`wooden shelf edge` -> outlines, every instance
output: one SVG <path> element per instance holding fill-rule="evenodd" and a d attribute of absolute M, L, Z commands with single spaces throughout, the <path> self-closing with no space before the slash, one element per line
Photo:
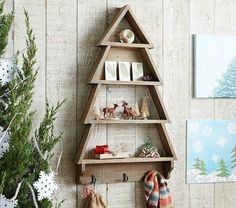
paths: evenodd
<path fill-rule="evenodd" d="M 107 120 L 103 119 L 105 120 L 90 120 L 86 121 L 83 123 L 81 124 L 154 124 L 167 123 L 170 121 L 168 120 L 161 120 L 155 119 L 139 120 L 127 120 L 123 119 L 117 120 Z"/>
<path fill-rule="evenodd" d="M 121 163 L 115 164 L 117 163 L 97 164 L 81 164 L 76 166 L 77 168 L 77 183 L 80 184 L 86 184 L 91 183 L 92 177 L 93 176 L 95 176 L 97 181 L 100 183 L 119 183 L 124 182 L 123 179 L 123 175 L 125 172 L 128 177 L 128 181 L 131 182 L 143 181 L 145 174 L 148 170 L 150 170 L 154 169 L 158 171 L 167 179 L 169 178 L 174 165 L 174 161 L 162 161 L 160 162 L 155 162 L 133 163 Z"/>
<path fill-rule="evenodd" d="M 174 161 L 176 159 L 173 157 L 169 157 L 151 158 L 142 158 L 134 157 L 136 158 L 132 158 L 116 159 L 101 159 L 103 160 L 97 159 L 84 159 L 79 163 L 77 164 L 109 164 L 114 163 L 112 164 L 121 163 L 146 163 L 151 162 L 149 163 L 158 162 Z"/>
<path fill-rule="evenodd" d="M 95 46 L 100 47 L 106 46 L 117 47 L 133 48 L 146 48 L 151 49 L 155 47 L 151 44 L 137 43 L 130 43 L 132 44 L 128 43 L 114 42 L 103 42 L 98 44 Z"/>
<path fill-rule="evenodd" d="M 111 85 L 141 85 L 146 86 L 151 85 L 158 86 L 162 85 L 162 82 L 156 81 L 121 81 L 117 80 L 117 81 L 99 80 L 91 80 L 90 82 L 90 80 L 86 83 L 90 84 L 94 84 Z"/>

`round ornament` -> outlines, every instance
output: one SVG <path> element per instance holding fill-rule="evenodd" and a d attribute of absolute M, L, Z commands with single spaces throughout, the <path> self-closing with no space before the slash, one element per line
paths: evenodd
<path fill-rule="evenodd" d="M 123 43 L 133 43 L 133 42 L 135 38 L 135 34 L 134 36 L 133 30 L 132 32 L 130 29 L 125 29 L 123 30 L 119 33 L 120 42 L 121 41 Z"/>

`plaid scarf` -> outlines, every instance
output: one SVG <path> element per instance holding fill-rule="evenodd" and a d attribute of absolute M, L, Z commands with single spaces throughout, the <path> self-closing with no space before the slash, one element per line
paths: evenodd
<path fill-rule="evenodd" d="M 144 183 L 145 193 L 146 203 L 146 207 L 149 208 L 173 208 L 172 203 L 172 199 L 171 197 L 169 188 L 167 187 L 167 183 L 165 182 L 165 178 L 158 172 L 154 170 L 151 170 L 146 173 Z"/>

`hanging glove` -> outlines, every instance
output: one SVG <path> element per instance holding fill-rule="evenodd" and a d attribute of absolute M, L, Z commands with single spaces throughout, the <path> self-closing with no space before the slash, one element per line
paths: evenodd
<path fill-rule="evenodd" d="M 107 207 L 104 201 L 100 195 L 95 193 L 91 193 L 87 198 L 87 203 L 85 207 L 86 208 L 107 208 Z"/>

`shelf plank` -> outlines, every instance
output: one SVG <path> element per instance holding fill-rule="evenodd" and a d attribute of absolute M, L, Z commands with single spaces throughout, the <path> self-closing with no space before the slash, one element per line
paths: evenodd
<path fill-rule="evenodd" d="M 145 158 L 133 157 L 133 158 L 115 159 L 84 159 L 82 160 L 82 164 L 102 164 L 119 163 L 140 163 L 157 162 L 170 161 L 174 161 L 174 159 L 173 157 L 169 157 L 151 158 Z"/>
<path fill-rule="evenodd" d="M 161 120 L 155 119 L 139 120 L 130 120 L 126 119 L 128 120 L 123 119 L 117 120 L 109 120 L 103 119 L 105 120 L 90 120 L 85 123 L 92 124 L 149 124 L 166 123 L 170 121 L 167 120 Z"/>
<path fill-rule="evenodd" d="M 118 47 L 133 48 L 153 48 L 153 46 L 149 44 L 135 43 L 129 43 L 113 42 L 105 42 L 105 43 L 98 45 L 101 46 L 105 46 Z"/>
<path fill-rule="evenodd" d="M 91 82 L 88 83 L 91 84 L 95 84 L 110 85 L 141 85 L 146 86 L 151 85 L 156 86 L 160 86 L 162 83 L 158 81 L 118 81 L 120 80 L 116 81 L 102 80 L 95 80 Z"/>
<path fill-rule="evenodd" d="M 96 177 L 97 181 L 101 183 L 118 183 L 123 182 L 123 172 L 124 174 L 125 172 L 128 177 L 128 181 L 131 182 L 143 181 L 145 173 L 149 170 L 153 169 L 158 170 L 167 180 L 170 176 L 170 172 L 172 171 L 174 162 L 173 160 L 171 161 L 139 162 L 140 163 L 135 162 L 127 163 L 110 163 L 88 164 L 82 164 L 78 166 L 78 171 L 77 173 L 79 177 L 77 177 L 77 183 L 82 184 L 87 184 L 91 183 L 91 178 L 93 174 Z"/>

